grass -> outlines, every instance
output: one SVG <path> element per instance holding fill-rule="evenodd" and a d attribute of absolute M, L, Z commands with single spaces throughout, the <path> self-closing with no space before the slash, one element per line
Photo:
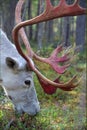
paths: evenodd
<path fill-rule="evenodd" d="M 0 130 L 86 130 L 86 121 L 85 102 L 85 80 L 82 80 L 82 84 L 81 82 L 80 85 L 72 91 L 70 92 L 65 92 L 59 89 L 58 89 L 56 93 L 52 95 L 49 95 L 45 94 L 40 86 L 36 77 L 37 76 L 34 76 L 34 80 L 36 88 L 38 98 L 40 102 L 41 110 L 36 116 L 32 117 L 27 114 L 26 113 L 21 116 L 18 114 L 14 112 L 11 102 L 6 98 L 2 89 L 0 87 Z M 69 80 L 76 72 L 79 76 L 81 73 L 85 73 L 85 68 L 86 64 L 82 62 L 79 63 L 75 63 L 74 66 L 75 67 L 71 66 L 68 72 L 67 72 L 64 74 L 66 75 L 61 78 L 66 81 L 67 77 Z M 56 74 L 52 72 L 54 71 L 48 71 L 47 75 L 46 73 L 45 75 L 49 77 L 51 74 L 51 77 L 54 77 L 55 75 Z M 39 66 L 42 70 L 45 69 L 45 70 L 49 68 L 50 67 L 44 64 L 43 67 L 40 63 Z"/>

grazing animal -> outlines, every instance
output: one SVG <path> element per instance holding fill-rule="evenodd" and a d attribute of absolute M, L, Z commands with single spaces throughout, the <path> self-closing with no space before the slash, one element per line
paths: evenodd
<path fill-rule="evenodd" d="M 25 0 L 19 0 L 15 11 L 15 20 L 17 25 L 14 28 L 12 32 L 13 40 L 14 40 L 15 46 L 10 42 L 5 34 L 1 29 L 0 32 L 0 47 L 1 59 L 0 57 L 1 63 L 1 81 L 3 85 L 3 89 L 4 89 L 7 95 L 12 101 L 16 109 L 20 112 L 26 112 L 31 115 L 35 115 L 40 109 L 39 103 L 37 98 L 36 93 L 34 86 L 32 74 L 32 71 L 35 72 L 42 87 L 45 93 L 50 94 L 51 94 L 55 93 L 57 88 L 61 89 L 65 91 L 70 91 L 74 89 L 79 83 L 80 82 L 76 82 L 76 75 L 72 77 L 73 78 L 66 82 L 65 83 L 60 81 L 58 77 L 53 81 L 47 78 L 42 74 L 40 72 L 36 67 L 33 62 L 32 59 L 38 60 L 45 63 L 49 64 L 53 70 L 62 75 L 67 69 L 69 65 L 70 64 L 60 66 L 59 63 L 65 63 L 65 62 L 70 60 L 67 53 L 59 57 L 58 54 L 59 53 L 64 49 L 62 45 L 58 46 L 53 52 L 50 57 L 46 58 L 43 58 L 34 53 L 30 46 L 28 39 L 24 31 L 23 27 L 30 25 L 36 24 L 42 22 L 43 22 L 57 18 L 68 16 L 73 16 L 86 14 L 86 9 L 79 6 L 79 0 L 75 0 L 75 2 L 71 5 L 67 5 L 66 0 L 60 0 L 59 5 L 55 7 L 52 5 L 50 0 L 45 0 L 46 2 L 46 8 L 44 12 L 38 16 L 32 19 L 28 20 L 22 22 L 21 19 L 22 5 L 24 4 Z M 26 48 L 27 52 L 27 54 L 25 54 L 20 46 L 19 39 L 19 35 L 20 35 Z"/>
<path fill-rule="evenodd" d="M 2 86 L 7 96 L 11 99 L 13 104 L 14 104 L 14 107 L 19 113 L 26 112 L 30 115 L 35 115 L 40 110 L 40 106 L 37 98 L 36 91 L 34 87 L 34 85 L 32 71 L 30 70 L 29 69 L 26 62 L 18 53 L 15 47 L 8 39 L 5 33 L 0 29 L 0 83 Z"/>

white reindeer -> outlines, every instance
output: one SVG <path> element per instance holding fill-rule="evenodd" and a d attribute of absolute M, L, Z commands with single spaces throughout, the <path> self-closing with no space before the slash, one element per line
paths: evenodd
<path fill-rule="evenodd" d="M 35 54 L 31 48 L 29 42 L 23 29 L 23 27 L 30 25 L 36 24 L 42 22 L 57 18 L 68 16 L 74 16 L 79 15 L 86 14 L 86 9 L 81 7 L 78 4 L 79 0 L 75 0 L 75 2 L 71 5 L 67 5 L 66 1 L 64 0 L 60 0 L 60 1 L 59 5 L 55 7 L 51 4 L 50 0 L 46 0 L 46 8 L 44 12 L 38 16 L 32 19 L 21 22 L 21 15 L 22 5 L 24 4 L 25 0 L 19 0 L 17 5 L 16 8 L 15 14 L 16 18 L 16 25 L 13 30 L 12 33 L 13 38 L 16 48 L 14 47 L 5 34 L 1 29 L 0 32 L 0 56 L 1 63 L 0 68 L 1 66 L 1 71 L 0 73 L 1 77 L 0 82 L 2 82 L 3 88 L 5 91 L 7 95 L 12 101 L 16 109 L 20 112 L 26 112 L 31 115 L 35 115 L 40 109 L 39 103 L 36 94 L 34 87 L 33 79 L 31 69 L 34 73 L 35 72 L 42 87 L 47 94 L 54 94 L 57 88 L 61 89 L 65 91 L 70 91 L 74 89 L 78 84 L 79 82 L 75 83 L 76 79 L 76 76 L 73 76 L 73 78 L 65 83 L 60 81 L 59 78 L 53 81 L 47 78 L 42 74 L 39 71 L 34 65 L 32 61 L 33 58 L 40 61 L 40 62 L 44 62 L 50 65 L 57 73 L 62 74 L 65 72 L 69 65 L 65 65 L 61 66 L 58 63 L 62 62 L 63 63 L 70 60 L 69 59 L 68 54 L 65 54 L 60 57 L 58 57 L 58 53 L 63 50 L 63 46 L 61 45 L 56 48 L 53 52 L 50 57 L 46 58 L 43 58 Z M 20 46 L 19 39 L 19 35 L 20 35 L 25 45 L 27 51 L 26 55 L 22 50 Z"/>
<path fill-rule="evenodd" d="M 27 64 L 25 60 L 19 55 L 15 47 L 8 39 L 5 33 L 0 29 L 0 83 L 2 86 L 6 94 L 12 101 L 12 104 L 13 102 L 15 108 L 19 113 L 26 112 L 30 115 L 35 115 L 38 111 L 39 113 L 40 108 L 36 93 L 34 86 L 33 78 L 32 73 L 32 71 L 28 70 Z"/>

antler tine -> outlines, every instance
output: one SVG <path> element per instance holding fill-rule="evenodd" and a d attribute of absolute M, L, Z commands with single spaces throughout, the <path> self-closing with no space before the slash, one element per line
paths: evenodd
<path fill-rule="evenodd" d="M 48 85 L 49 85 L 51 89 L 51 92 L 55 92 L 53 91 L 57 89 L 56 88 L 60 88 L 66 91 L 71 90 L 76 86 L 73 83 L 76 78 L 76 76 L 75 76 L 70 80 L 68 82 L 64 83 L 61 84 L 58 80 L 58 82 L 54 81 L 56 80 L 52 81 L 48 79 L 38 71 L 38 70 L 32 63 L 31 59 L 32 57 L 42 62 L 48 63 L 55 71 L 61 74 L 65 72 L 66 68 L 70 65 L 62 66 L 57 66 L 57 63 L 60 62 L 68 61 L 69 60 L 67 56 L 65 55 L 62 57 L 57 57 L 57 55 L 61 50 L 62 52 L 62 47 L 57 47 L 54 51 L 49 58 L 43 58 L 36 55 L 32 50 L 23 28 L 21 27 L 24 27 L 28 25 L 32 25 L 41 22 L 53 19 L 65 16 L 71 16 L 77 15 L 86 14 L 86 9 L 82 8 L 79 6 L 78 5 L 78 0 L 76 0 L 74 4 L 72 5 L 67 5 L 65 1 L 66 0 L 61 0 L 58 6 L 54 7 L 52 5 L 50 1 L 51 0 L 46 0 L 46 9 L 43 13 L 36 17 L 32 19 L 21 22 L 21 10 L 22 6 L 25 1 L 26 0 L 19 0 L 18 5 L 17 3 L 16 14 L 17 21 L 16 19 L 17 24 L 14 28 L 12 33 L 14 42 L 15 42 L 16 47 L 21 56 L 27 61 L 29 66 L 36 74 L 42 86 L 42 83 L 47 89 Z M 27 53 L 28 51 L 28 56 L 25 54 L 23 52 L 20 46 L 18 38 L 18 32 L 21 36 L 22 40 L 23 40 L 26 47 Z M 55 89 L 53 89 L 53 87 L 54 85 L 55 87 Z M 74 11 L 73 9 L 74 7 Z M 44 82 L 45 80 L 45 84 Z"/>
<path fill-rule="evenodd" d="M 51 8 L 53 7 L 50 1 L 51 0 L 46 0 L 46 9 L 48 9 L 48 7 Z"/>
<path fill-rule="evenodd" d="M 41 22 L 47 21 L 53 19 L 62 17 L 67 16 L 74 16 L 78 15 L 87 14 L 86 9 L 79 6 L 78 5 L 77 1 L 79 1 L 77 0 L 76 1 L 75 3 L 71 5 L 67 5 L 65 1 L 66 0 L 61 0 L 60 2 L 62 6 L 60 6 L 60 4 L 57 6 L 56 7 L 52 6 L 50 0 L 46 0 L 46 5 L 47 3 L 46 8 L 46 10 L 41 14 L 38 16 L 30 20 L 24 21 L 26 22 L 21 22 L 20 26 L 19 26 L 21 29 L 22 25 L 24 26 L 31 25 Z M 75 6 L 76 4 L 77 8 Z"/>

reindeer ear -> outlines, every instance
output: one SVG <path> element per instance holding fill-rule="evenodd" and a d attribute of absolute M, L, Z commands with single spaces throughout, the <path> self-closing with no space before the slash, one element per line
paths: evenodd
<path fill-rule="evenodd" d="M 17 69 L 19 65 L 18 64 L 17 60 L 14 58 L 10 57 L 6 57 L 6 63 L 9 68 L 13 69 Z"/>

